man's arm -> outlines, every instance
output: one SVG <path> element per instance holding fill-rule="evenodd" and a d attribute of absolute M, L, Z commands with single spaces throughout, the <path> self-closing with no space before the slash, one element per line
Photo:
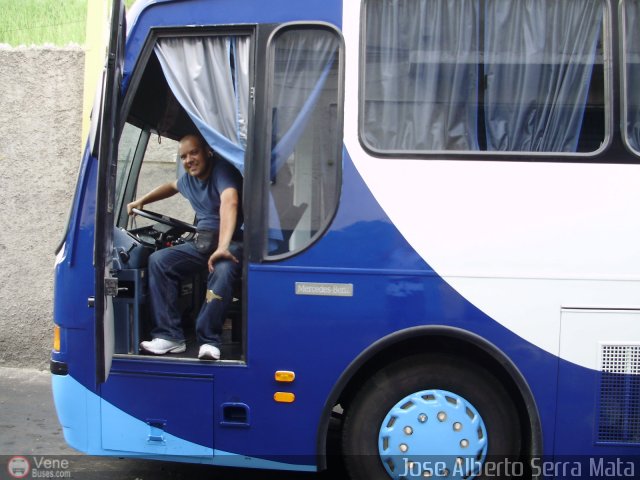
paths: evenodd
<path fill-rule="evenodd" d="M 128 204 L 127 209 L 129 215 L 133 215 L 132 209 L 135 208 L 142 210 L 145 204 L 152 203 L 172 196 L 178 193 L 179 191 L 177 187 L 177 180 L 172 182 L 168 182 L 157 187 L 146 194 L 142 197 Z"/>
<path fill-rule="evenodd" d="M 208 261 L 209 272 L 213 272 L 215 263 L 219 260 L 224 259 L 228 259 L 238 264 L 238 260 L 229 250 L 229 246 L 236 228 L 239 199 L 238 191 L 234 188 L 226 188 L 221 195 L 219 239 L 217 249 L 213 252 Z"/>

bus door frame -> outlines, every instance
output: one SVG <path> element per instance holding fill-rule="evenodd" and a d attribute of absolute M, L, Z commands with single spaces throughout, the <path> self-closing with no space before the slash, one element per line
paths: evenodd
<path fill-rule="evenodd" d="M 99 136 L 95 143 L 97 147 L 98 168 L 96 194 L 94 254 L 95 284 L 95 321 L 96 371 L 96 384 L 104 383 L 108 378 L 114 352 L 114 331 L 113 298 L 118 292 L 117 280 L 111 272 L 112 248 L 112 237 L 114 221 L 115 191 L 118 137 L 120 130 L 118 123 L 121 100 L 121 87 L 124 65 L 124 53 L 126 29 L 125 10 L 123 0 L 112 0 L 109 47 L 103 77 L 101 103 L 99 115 Z M 92 156 L 96 156 L 95 148 Z"/>

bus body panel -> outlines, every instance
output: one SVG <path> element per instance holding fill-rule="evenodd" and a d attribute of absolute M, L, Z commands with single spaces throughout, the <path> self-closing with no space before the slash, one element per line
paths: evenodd
<path fill-rule="evenodd" d="M 345 107 L 345 144 L 366 184 L 404 237 L 435 271 L 472 303 L 515 333 L 551 353 L 557 354 L 561 307 L 640 309 L 636 291 L 640 277 L 640 218 L 633 213 L 640 204 L 640 191 L 636 186 L 640 168 L 638 164 L 618 165 L 599 163 L 561 163 L 539 158 L 526 162 L 509 162 L 485 157 L 470 161 L 418 161 L 411 159 L 394 159 L 391 169 L 389 159 L 371 156 L 359 143 L 358 116 L 359 65 L 347 61 Z M 343 23 L 347 57 L 359 58 L 360 36 L 359 26 L 360 2 L 346 2 Z M 595 368 L 570 353 L 569 360 L 589 368 Z M 599 288 L 583 288 L 583 282 L 600 282 Z M 627 339 L 629 332 L 619 331 L 611 336 Z M 632 337 L 639 341 L 640 330 L 634 330 Z M 506 295 L 495 295 L 498 289 Z"/>
<path fill-rule="evenodd" d="M 52 358 L 57 361 L 65 362 L 69 367 L 69 374 L 92 392 L 95 388 L 95 369 L 91 367 L 95 362 L 94 310 L 88 307 L 90 299 L 95 296 L 95 287 L 93 282 L 88 280 L 94 272 L 92 261 L 93 255 L 95 207 L 95 189 L 97 170 L 97 160 L 89 154 L 88 147 L 81 162 L 79 180 L 76 190 L 70 225 L 61 251 L 56 262 L 55 273 L 54 322 L 61 327 L 62 351 L 52 353 Z"/>
<path fill-rule="evenodd" d="M 94 316 L 86 301 L 94 294 L 92 262 L 97 160 L 85 152 L 68 234 L 56 264 L 55 321 L 63 331 L 63 351 L 53 353 L 51 358 L 69 365 L 68 376 L 53 376 L 54 401 L 69 445 L 91 454 L 130 455 L 221 465 L 310 470 L 318 466 L 318 435 L 327 420 L 320 416 L 344 372 L 377 342 L 417 327 L 447 326 L 477 335 L 496 348 L 521 373 L 532 393 L 540 420 L 544 455 L 637 454 L 638 439 L 612 441 L 597 428 L 608 420 L 599 416 L 601 403 L 610 398 L 602 383 L 601 345 L 640 345 L 640 254 L 640 191 L 637 187 L 640 166 L 546 161 L 516 162 L 471 158 L 455 160 L 375 158 L 359 142 L 358 120 L 360 37 L 360 1 L 296 2 L 277 0 L 264 9 L 264 1 L 250 0 L 241 5 L 232 0 L 175 2 L 147 0 L 133 9 L 127 45 L 124 86 L 128 82 L 151 28 L 171 26 L 275 23 L 296 21 L 327 22 L 343 29 L 346 51 L 345 116 L 341 198 L 335 217 L 320 239 L 304 251 L 281 261 L 248 265 L 246 364 L 208 364 L 192 361 L 115 357 L 110 380 L 96 387 Z M 277 370 L 295 371 L 295 382 L 281 385 L 273 379 Z M 293 392 L 296 400 L 291 404 L 274 402 L 275 392 Z M 632 393 L 636 376 L 629 376 L 627 390 Z M 243 414 L 239 420 L 229 413 L 238 406 Z M 196 421 L 187 417 L 194 411 L 203 415 Z"/>
<path fill-rule="evenodd" d="M 252 312 L 247 367 L 214 366 L 214 385 L 224 385 L 213 401 L 214 422 L 216 450 L 268 459 L 277 458 L 290 465 L 300 460 L 315 464 L 314 452 L 319 419 L 312 421 L 305 412 L 321 410 L 333 386 L 352 360 L 381 338 L 400 330 L 423 325 L 447 325 L 476 333 L 494 344 L 508 356 L 523 373 L 534 393 L 543 423 L 546 427 L 554 422 L 555 391 L 549 388 L 548 377 L 556 375 L 557 359 L 518 338 L 470 304 L 437 275 L 414 251 L 385 215 L 345 154 L 344 165 L 344 182 L 353 187 L 344 190 L 341 206 L 332 227 L 314 247 L 282 264 L 249 267 L 250 294 L 248 309 Z M 161 387 L 151 394 L 167 396 L 164 410 L 154 417 L 148 411 L 147 402 L 131 402 L 132 389 L 121 381 L 126 371 L 135 377 L 174 378 L 209 374 L 212 367 L 199 364 L 172 364 L 168 368 L 165 362 L 125 361 L 115 358 L 114 373 L 99 393 L 108 404 L 141 421 L 158 417 L 166 422 L 167 433 L 193 444 L 213 449 L 215 443 L 204 440 L 211 425 L 204 422 L 194 429 L 182 419 L 185 411 L 207 411 L 207 397 L 188 395 L 188 408 L 183 399 L 184 390 L 166 392 Z M 295 294 L 295 282 L 353 284 L 353 297 L 304 296 Z M 221 404 L 238 400 L 249 405 L 253 419 L 248 429 L 221 427 Z M 292 391 L 297 395 L 293 405 L 276 404 L 271 397 L 279 388 L 272 378 L 277 369 L 297 372 Z M 369 248 L 365 258 L 350 253 L 374 237 L 376 248 Z M 254 391 L 265 391 L 259 408 L 246 399 L 254 397 Z M 350 221 L 358 215 L 370 219 L 365 222 Z M 294 332 L 288 318 L 298 318 Z M 550 448 L 554 443 L 550 436 L 543 443 Z M 341 336 L 324 334 L 329 326 L 329 332 L 342 332 Z M 109 417 L 103 417 L 103 424 L 115 422 Z M 381 266 L 373 272 L 367 266 L 372 264 Z M 267 447 L 262 440 L 266 435 L 271 439 Z M 299 440 L 290 446 L 291 434 Z M 323 267 L 327 260 L 336 267 Z M 185 410 L 171 407 L 182 404 Z"/>

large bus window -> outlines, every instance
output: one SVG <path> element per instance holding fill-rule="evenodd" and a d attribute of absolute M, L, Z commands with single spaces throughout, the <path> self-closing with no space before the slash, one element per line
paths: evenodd
<path fill-rule="evenodd" d="M 341 111 L 340 98 L 340 39 L 334 31 L 326 28 L 305 28 L 285 28 L 275 36 L 271 46 L 273 81 L 270 106 L 272 127 L 270 156 L 269 225 L 268 254 L 275 255 L 297 251 L 309 245 L 328 223 L 337 206 L 340 165 Z"/>
<path fill-rule="evenodd" d="M 640 20 L 640 0 L 631 0 L 624 2 L 624 24 L 625 32 L 624 36 L 625 82 L 624 97 L 626 100 L 626 137 L 627 143 L 635 152 L 640 152 L 640 91 L 637 87 L 640 83 L 640 32 L 638 28 L 638 23 Z"/>
<path fill-rule="evenodd" d="M 374 153 L 466 152 L 473 151 L 544 153 L 549 152 L 576 153 L 594 152 L 604 144 L 606 137 L 603 50 L 604 4 L 598 0 L 544 0 L 532 2 L 505 0 L 366 0 L 363 37 L 364 67 L 360 126 L 362 142 Z"/>

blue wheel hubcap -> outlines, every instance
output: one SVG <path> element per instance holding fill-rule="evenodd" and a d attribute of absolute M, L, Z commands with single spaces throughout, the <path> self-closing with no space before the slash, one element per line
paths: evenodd
<path fill-rule="evenodd" d="M 383 421 L 379 432 L 378 443 L 379 454 L 385 469 L 393 479 L 411 478 L 450 478 L 473 479 L 480 471 L 487 454 L 488 440 L 485 425 L 480 415 L 472 404 L 459 395 L 443 390 L 424 390 L 407 396 L 395 404 Z"/>

